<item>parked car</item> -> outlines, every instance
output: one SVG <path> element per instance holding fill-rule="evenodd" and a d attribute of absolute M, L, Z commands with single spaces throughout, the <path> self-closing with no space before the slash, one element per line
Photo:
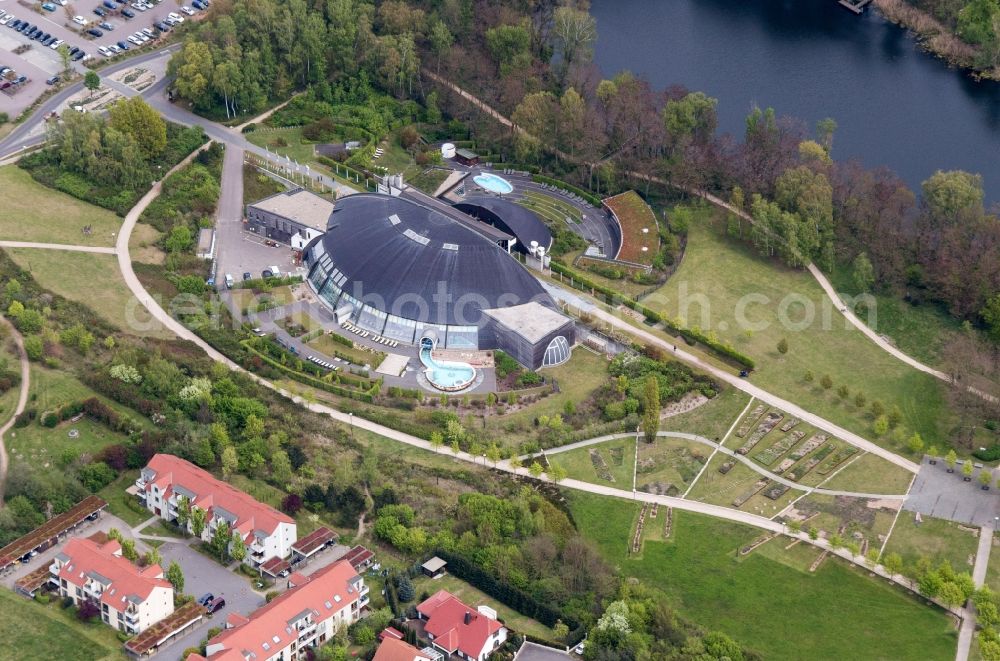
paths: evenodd
<path fill-rule="evenodd" d="M 165 33 L 170 31 L 171 28 L 165 23 L 161 21 L 158 22 L 153 25 L 160 31 Z"/>
<path fill-rule="evenodd" d="M 151 38 L 155 37 L 155 33 L 152 28 L 148 27 L 144 28 L 142 28 L 141 32 Z"/>
<path fill-rule="evenodd" d="M 281 277 L 281 273 L 279 267 L 272 264 L 269 268 L 273 274 L 273 277 L 277 277 L 275 278 Z"/>
<path fill-rule="evenodd" d="M 56 5 L 50 2 L 46 2 L 41 5 L 43 9 L 47 11 L 52 12 L 56 11 Z"/>
<path fill-rule="evenodd" d="M 119 5 L 111 0 L 104 0 L 103 5 L 106 8 L 110 10 L 117 10 Z"/>
<path fill-rule="evenodd" d="M 175 12 L 170 12 L 169 14 L 168 12 L 168 17 L 178 22 L 183 22 L 184 18 Z"/>
<path fill-rule="evenodd" d="M 267 278 L 269 278 L 273 276 L 273 272 L 272 271 L 268 269 L 264 269 L 262 272 L 262 277 L 266 279 Z"/>
<path fill-rule="evenodd" d="M 71 58 L 75 61 L 79 61 L 83 59 L 87 55 L 84 51 L 80 50 Z"/>
<path fill-rule="evenodd" d="M 133 2 L 130 6 L 134 9 L 138 11 L 142 12 L 146 11 L 146 6 L 143 4 L 135 2 Z"/>
<path fill-rule="evenodd" d="M 234 285 L 234 279 L 232 274 L 227 273 L 225 276 L 225 283 L 227 289 L 232 289 Z"/>
<path fill-rule="evenodd" d="M 199 0 L 193 0 L 191 5 L 195 8 L 199 10 L 203 10 L 207 8 L 205 4 Z M 189 16 L 190 15 L 194 15 L 194 11 L 189 8 L 185 6 L 180 9 L 186 13 L 190 12 Z"/>
<path fill-rule="evenodd" d="M 12 15 L 6 15 L 2 17 L 0 17 L 0 25 L 6 25 L 11 22 L 14 18 Z"/>
<path fill-rule="evenodd" d="M 58 49 L 60 46 L 64 44 L 64 41 L 60 39 L 57 39 L 50 44 L 49 43 L 49 47 L 54 50 Z"/>
<path fill-rule="evenodd" d="M 22 76 L 19 76 L 13 81 L 15 85 L 19 85 L 23 84 L 27 81 L 27 77 L 24 75 L 20 75 Z"/>
<path fill-rule="evenodd" d="M 218 597 L 209 603 L 206 607 L 209 613 L 215 613 L 225 607 L 226 603 L 224 598 Z"/>
<path fill-rule="evenodd" d="M 56 41 L 56 37 L 53 35 L 43 41 L 43 45 L 45 46 L 49 46 Z"/>
<path fill-rule="evenodd" d="M 244 272 L 243 275 L 243 281 L 247 281 L 252 279 L 252 275 L 251 272 Z"/>
<path fill-rule="evenodd" d="M 98 49 L 99 54 L 100 54 L 105 57 L 109 57 L 113 54 L 112 53 L 108 48 L 104 46 L 100 46 Z"/>
<path fill-rule="evenodd" d="M 138 46 L 142 43 L 140 39 L 133 35 L 131 35 L 126 39 L 134 45 Z"/>
<path fill-rule="evenodd" d="M 95 28 L 91 28 L 86 31 L 87 33 L 88 34 L 96 38 L 102 37 L 104 33 L 100 30 Z"/>
<path fill-rule="evenodd" d="M 214 595 L 211 593 L 206 593 L 198 598 L 197 603 L 204 606 L 211 602 L 214 598 Z"/>
<path fill-rule="evenodd" d="M 49 78 L 45 81 L 47 85 L 52 86 L 50 85 L 54 85 L 60 81 L 60 76 L 56 75 Z"/>
<path fill-rule="evenodd" d="M 86 25 L 87 21 L 83 16 L 78 15 L 73 17 L 73 22 L 82 26 L 82 25 Z"/>
<path fill-rule="evenodd" d="M 125 51 L 129 50 L 129 47 L 127 42 L 123 40 L 124 41 L 120 41 L 116 44 L 121 50 Z"/>
<path fill-rule="evenodd" d="M 79 47 L 74 46 L 69 49 L 69 55 L 72 56 L 76 55 L 80 50 Z"/>

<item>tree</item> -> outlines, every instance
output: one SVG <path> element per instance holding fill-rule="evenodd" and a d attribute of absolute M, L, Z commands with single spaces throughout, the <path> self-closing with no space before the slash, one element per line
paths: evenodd
<path fill-rule="evenodd" d="M 777 346 L 777 350 L 780 354 L 784 355 L 788 353 L 789 347 L 788 342 L 786 338 L 779 339 Z"/>
<path fill-rule="evenodd" d="M 529 472 L 532 477 L 538 479 L 546 471 L 538 461 L 534 461 L 529 467 Z"/>
<path fill-rule="evenodd" d="M 957 454 L 954 449 L 949 449 L 949 450 L 945 457 L 945 461 L 948 467 L 947 472 L 952 473 L 954 470 L 954 468 L 957 462 Z"/>
<path fill-rule="evenodd" d="M 120 542 L 122 554 L 125 558 L 132 562 L 138 561 L 138 555 L 134 539 L 125 539 Z"/>
<path fill-rule="evenodd" d="M 818 121 L 816 125 L 816 132 L 819 142 L 824 148 L 828 154 L 832 149 L 833 135 L 837 128 L 837 122 L 831 118 L 825 118 Z"/>
<path fill-rule="evenodd" d="M 804 375 L 803 378 L 806 383 L 811 383 L 813 382 L 815 378 L 814 374 L 811 370 L 807 370 Z"/>
<path fill-rule="evenodd" d="M 408 602 L 413 600 L 415 596 L 415 590 L 410 580 L 408 575 L 404 573 L 399 575 L 396 581 L 397 595 L 401 602 Z"/>
<path fill-rule="evenodd" d="M 965 481 L 970 481 L 974 471 L 973 461 L 967 460 L 963 462 L 962 468 L 962 472 Z"/>
<path fill-rule="evenodd" d="M 505 76 L 513 70 L 528 66 L 531 62 L 530 44 L 531 40 L 530 32 L 525 24 L 519 25 L 499 25 L 486 31 L 486 41 L 489 51 L 497 62 L 501 75 Z"/>
<path fill-rule="evenodd" d="M 667 134 L 668 145 L 674 152 L 693 142 L 707 142 L 714 135 L 717 123 L 716 108 L 718 100 L 708 96 L 701 92 L 692 92 L 677 100 L 668 100 L 663 109 L 663 121 Z M 741 188 L 733 191 L 734 206 L 739 209 L 743 207 L 743 192 Z"/>
<path fill-rule="evenodd" d="M 182 495 L 178 497 L 177 514 L 176 519 L 178 526 L 184 528 L 186 527 L 191 515 L 191 508 L 190 499 L 186 496 Z"/>
<path fill-rule="evenodd" d="M 882 565 L 889 574 L 890 578 L 894 577 L 902 571 L 903 567 L 903 562 L 902 557 L 897 553 L 891 552 L 886 554 L 882 561 Z"/>
<path fill-rule="evenodd" d="M 233 531 L 232 538 L 229 548 L 229 554 L 232 559 L 241 562 L 246 558 L 247 551 L 245 543 L 241 534 L 237 531 Z"/>
<path fill-rule="evenodd" d="M 590 59 L 597 36 L 596 21 L 586 10 L 580 10 L 568 5 L 564 5 L 556 9 L 553 15 L 552 35 L 555 47 L 555 51 L 559 56 L 558 76 L 561 84 L 565 82 L 566 77 L 574 64 Z"/>
<path fill-rule="evenodd" d="M 951 607 L 957 606 L 965 601 L 965 596 L 959 586 L 951 582 L 945 582 L 940 587 L 937 594 L 938 599 L 946 606 Z"/>
<path fill-rule="evenodd" d="M 873 424 L 873 430 L 876 435 L 881 436 L 885 435 L 889 429 L 889 425 L 888 418 L 883 415 L 876 418 Z"/>
<path fill-rule="evenodd" d="M 454 38 L 451 32 L 443 21 L 437 20 L 431 25 L 429 37 L 432 51 L 437 56 L 436 72 L 440 74 L 440 66 L 442 57 L 449 53 L 453 43 Z"/>
<path fill-rule="evenodd" d="M 162 557 L 160 553 L 157 548 L 153 547 L 145 554 L 145 561 L 147 565 L 159 565 L 162 561 Z"/>
<path fill-rule="evenodd" d="M 501 453 L 499 448 L 495 443 L 491 443 L 488 447 L 486 451 L 486 456 L 488 460 L 492 462 L 494 466 L 500 461 L 501 457 Z"/>
<path fill-rule="evenodd" d="M 980 310 L 980 315 L 987 326 L 990 338 L 996 343 L 1000 345 L 1000 292 L 989 299 L 984 307 Z"/>
<path fill-rule="evenodd" d="M 68 78 L 72 72 L 72 57 L 70 53 L 70 47 L 64 43 L 59 46 L 57 50 L 62 66 L 63 75 Z"/>
<path fill-rule="evenodd" d="M 134 139 L 147 160 L 155 157 L 162 153 L 167 144 L 166 122 L 157 111 L 144 101 L 140 95 L 124 100 L 119 100 L 109 108 L 109 125 L 113 128 Z"/>
<path fill-rule="evenodd" d="M 875 275 L 873 266 L 866 253 L 862 252 L 855 257 L 852 267 L 853 271 L 853 280 L 858 292 L 863 293 L 870 293 L 875 283 Z"/>
<path fill-rule="evenodd" d="M 880 553 L 877 548 L 871 547 L 867 552 L 865 557 L 866 563 L 870 568 L 874 568 L 878 563 Z"/>
<path fill-rule="evenodd" d="M 79 621 L 84 622 L 89 622 L 99 617 L 101 612 L 101 608 L 96 601 L 88 598 L 80 602 L 76 614 Z"/>
<path fill-rule="evenodd" d="M 567 477 L 567 470 L 560 465 L 550 462 L 548 473 L 552 481 L 557 484 Z"/>
<path fill-rule="evenodd" d="M 236 472 L 239 463 L 237 453 L 235 447 L 229 446 L 223 450 L 221 457 L 221 462 L 223 478 L 228 480 L 231 475 Z"/>
<path fill-rule="evenodd" d="M 962 171 L 939 171 L 922 183 L 923 200 L 932 216 L 941 224 L 949 225 L 956 223 L 963 212 L 981 212 L 983 203 L 982 176 Z"/>
<path fill-rule="evenodd" d="M 184 591 L 184 586 L 185 580 L 181 566 L 175 561 L 171 561 L 165 573 L 167 579 L 172 585 L 177 594 L 182 594 Z"/>
<path fill-rule="evenodd" d="M 819 535 L 819 530 L 812 525 L 808 530 L 807 534 L 808 534 L 809 538 L 814 541 L 818 539 Z"/>
<path fill-rule="evenodd" d="M 643 412 L 642 425 L 645 439 L 647 443 L 651 443 L 655 440 L 659 430 L 661 406 L 660 402 L 659 383 L 657 377 L 653 374 L 649 374 L 646 378 L 644 386 L 643 401 Z"/>
<path fill-rule="evenodd" d="M 838 386 L 837 393 L 838 397 L 843 400 L 847 400 L 850 394 L 849 388 L 845 385 Z"/>
<path fill-rule="evenodd" d="M 919 433 L 914 433 L 909 439 L 907 443 L 907 447 L 912 454 L 920 454 L 924 447 L 924 441 Z"/>
<path fill-rule="evenodd" d="M 191 530 L 195 537 L 201 537 L 206 525 L 206 514 L 204 510 L 200 508 L 193 508 L 191 515 Z"/>
<path fill-rule="evenodd" d="M 989 487 L 992 482 L 992 475 L 989 469 L 984 468 L 979 472 L 978 478 L 984 490 L 985 489 L 989 489 Z"/>
<path fill-rule="evenodd" d="M 283 450 L 276 450 L 271 457 L 271 464 L 272 476 L 275 482 L 282 486 L 287 485 L 291 480 L 293 476 L 293 472 L 290 460 L 287 453 Z"/>
<path fill-rule="evenodd" d="M 509 459 L 509 464 L 512 469 L 516 471 L 523 467 L 523 463 L 520 458 L 516 454 Z"/>
<path fill-rule="evenodd" d="M 219 521 L 214 528 L 210 543 L 210 547 L 221 563 L 225 561 L 229 551 L 229 547 L 232 537 L 229 527 L 224 521 Z"/>
<path fill-rule="evenodd" d="M 94 92 L 100 88 L 101 84 L 99 75 L 93 71 L 87 71 L 84 77 L 84 86 L 90 91 L 92 97 Z"/>
<path fill-rule="evenodd" d="M 857 392 L 854 398 L 854 402 L 855 406 L 859 409 L 863 409 L 866 404 L 866 399 L 865 395 L 861 392 Z"/>
<path fill-rule="evenodd" d="M 113 527 L 107 531 L 107 537 L 112 540 L 117 540 L 120 544 L 124 538 L 121 532 L 117 528 Z"/>
<path fill-rule="evenodd" d="M 560 619 L 558 619 L 552 628 L 554 637 L 559 641 L 564 641 L 569 634 L 569 627 Z"/>
<path fill-rule="evenodd" d="M 820 380 L 820 384 L 824 390 L 830 390 L 833 386 L 833 381 L 829 374 L 824 374 Z"/>

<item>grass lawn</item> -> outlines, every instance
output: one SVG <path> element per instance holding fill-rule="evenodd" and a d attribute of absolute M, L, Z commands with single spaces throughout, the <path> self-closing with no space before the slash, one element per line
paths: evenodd
<path fill-rule="evenodd" d="M 947 560 L 956 571 L 972 571 L 972 562 L 976 552 L 978 540 L 971 531 L 962 530 L 957 523 L 922 515 L 922 522 L 918 525 L 912 512 L 902 511 L 886 546 L 885 551 L 899 553 L 904 561 L 903 573 L 912 576 L 914 565 L 921 556 L 927 557 L 935 565 Z"/>
<path fill-rule="evenodd" d="M 171 333 L 150 317 L 146 309 L 135 300 L 120 273 L 116 256 L 112 255 L 71 252 L 59 252 L 58 256 L 49 251 L 35 249 L 9 249 L 9 254 L 18 265 L 29 271 L 42 287 L 73 301 L 85 304 L 107 321 L 123 331 L 139 336 L 174 337 Z"/>
<path fill-rule="evenodd" d="M 63 451 L 71 449 L 81 454 L 95 454 L 106 446 L 127 441 L 127 436 L 111 431 L 105 426 L 85 417 L 76 422 L 65 421 L 54 428 L 46 428 L 35 422 L 21 429 L 11 430 L 8 442 L 8 448 L 15 459 L 29 462 L 37 467 L 48 468 L 58 461 Z M 69 438 L 69 431 L 75 429 L 80 435 L 76 438 Z"/>
<path fill-rule="evenodd" d="M 349 347 L 331 338 L 327 332 L 310 341 L 308 344 L 329 357 L 333 357 L 337 352 L 357 365 L 371 364 L 375 368 L 384 358 L 385 354 L 381 352 L 374 352 L 363 350 L 360 346 Z"/>
<path fill-rule="evenodd" d="M 800 550 L 784 561 L 772 557 L 781 548 L 736 559 L 735 549 L 758 536 L 759 531 L 703 516 L 675 511 L 673 532 L 669 542 L 646 541 L 640 555 L 628 556 L 625 549 L 638 506 L 630 502 L 573 492 L 568 495 L 574 517 L 582 533 L 596 543 L 606 558 L 627 576 L 635 577 L 665 592 L 681 614 L 707 628 L 721 630 L 768 659 L 953 659 L 957 636 L 948 618 L 937 610 L 923 605 L 919 600 L 840 561 L 828 560 L 813 574 L 798 570 Z"/>
<path fill-rule="evenodd" d="M 6 589 L 1 589 L 0 594 L 0 611 L 4 612 L 0 620 L 0 633 L 4 640 L 4 648 L 8 650 L 3 656 L 10 659 L 71 659 L 75 661 L 124 660 L 125 656 L 112 628 L 99 623 L 83 624 L 76 621 L 71 610 L 61 611 L 54 601 L 47 606 L 28 600 Z"/>
<path fill-rule="evenodd" d="M 822 485 L 823 488 L 870 493 L 901 494 L 906 493 L 913 478 L 913 474 L 878 456 L 866 453 L 855 460 Z"/>
<path fill-rule="evenodd" d="M 690 411 L 673 416 L 662 421 L 660 426 L 661 430 L 682 432 L 696 434 L 717 442 L 721 441 L 723 436 L 746 406 L 750 396 L 734 388 L 726 387 L 716 397 L 704 404 Z"/>
<path fill-rule="evenodd" d="M 459 598 L 463 603 L 474 608 L 482 605 L 486 605 L 496 610 L 499 618 L 509 627 L 516 631 L 548 639 L 554 639 L 554 635 L 551 629 L 536 621 L 523 615 L 499 602 L 476 588 L 456 577 L 447 574 L 436 580 L 422 575 L 412 581 L 419 602 L 420 595 L 426 592 L 432 595 L 439 590 L 444 589 Z"/>
<path fill-rule="evenodd" d="M 444 168 L 433 167 L 424 170 L 406 182 L 429 195 L 433 195 L 437 189 L 454 171 Z M 385 165 L 383 162 L 378 164 Z"/>
<path fill-rule="evenodd" d="M 895 517 L 895 510 L 881 508 L 877 509 L 868 508 L 868 500 L 810 494 L 797 502 L 795 506 L 798 511 L 807 515 L 810 519 L 804 525 L 805 530 L 813 527 L 829 536 L 844 528 L 842 535 L 845 539 L 853 539 L 854 533 L 859 532 L 869 543 L 871 548 L 881 549 L 881 541 L 879 537 L 887 534 Z"/>
<path fill-rule="evenodd" d="M 635 438 L 622 438 L 548 456 L 549 462 L 563 467 L 572 478 L 600 484 L 612 484 L 619 489 L 632 490 L 635 453 Z M 605 479 L 598 471 L 591 457 L 592 452 L 601 458 L 606 465 L 612 480 Z M 620 458 L 621 464 L 616 458 Z"/>
<path fill-rule="evenodd" d="M 244 205 L 258 201 L 273 194 L 286 190 L 285 186 L 248 164 L 244 164 L 243 169 L 243 177 Z"/>
<path fill-rule="evenodd" d="M 636 478 L 637 489 L 653 493 L 665 493 L 669 495 L 683 494 L 689 485 L 702 469 L 712 451 L 711 447 L 697 442 L 674 438 L 660 437 L 652 443 L 640 442 L 638 448 L 638 466 Z"/>
<path fill-rule="evenodd" d="M 125 503 L 139 504 L 137 499 L 124 491 L 138 479 L 139 470 L 123 472 L 118 478 L 96 494 L 108 502 L 108 511 L 123 520 L 131 526 L 136 526 L 154 515 L 146 510 L 137 511 Z"/>
<path fill-rule="evenodd" d="M 66 194 L 46 187 L 34 181 L 28 173 L 14 165 L 0 167 L 0 189 L 5 192 L 4 209 L 0 217 L 0 239 L 96 246 L 114 246 L 113 234 L 118 232 L 122 221 L 112 212 L 83 202 Z M 93 228 L 90 235 L 83 234 L 82 228 L 88 225 Z"/>
<path fill-rule="evenodd" d="M 165 262 L 166 254 L 156 243 L 162 235 L 157 229 L 147 223 L 137 222 L 129 239 L 129 251 L 133 261 L 142 263 L 160 265 Z"/>
<path fill-rule="evenodd" d="M 174 528 L 167 525 L 162 519 L 157 521 L 141 529 L 140 536 L 169 537 L 180 539 L 185 539 L 184 535 Z"/>
<path fill-rule="evenodd" d="M 1000 591 L 1000 545 L 995 534 L 991 548 L 989 562 L 987 566 L 987 572 L 985 580 L 986 584 L 995 591 Z"/>
<path fill-rule="evenodd" d="M 891 449 L 900 450 L 898 441 L 874 437 L 869 410 L 855 408 L 852 397 L 860 390 L 869 402 L 880 400 L 888 411 L 897 405 L 903 414 L 902 426 L 911 432 L 918 431 L 928 443 L 945 444 L 951 420 L 944 399 L 944 386 L 931 376 L 908 367 L 878 347 L 841 317 L 809 274 L 757 256 L 750 247 L 721 235 L 719 229 L 704 221 L 691 223 L 685 254 L 677 272 L 659 290 L 643 300 L 645 304 L 687 324 L 710 331 L 756 360 L 758 366 L 751 378 L 754 383 Z M 823 375 L 830 375 L 835 387 L 828 391 L 817 385 Z M 850 397 L 844 402 L 835 393 L 840 384 L 850 389 Z M 788 354 L 780 355 L 775 347 L 782 338 L 790 344 Z M 810 370 L 816 379 L 808 384 L 803 377 Z M 756 325 L 750 335 L 745 332 L 747 324 Z M 812 323 L 804 323 L 812 313 Z"/>
<path fill-rule="evenodd" d="M 287 127 L 275 129 L 264 129 L 251 132 L 245 135 L 248 141 L 258 146 L 267 147 L 270 151 L 290 158 L 300 164 L 311 162 L 314 158 L 314 144 L 302 144 L 302 127 Z"/>

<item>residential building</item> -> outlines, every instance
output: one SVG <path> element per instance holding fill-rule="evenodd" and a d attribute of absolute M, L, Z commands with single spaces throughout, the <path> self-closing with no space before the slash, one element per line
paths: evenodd
<path fill-rule="evenodd" d="M 188 657 L 188 661 L 237 661 L 299 661 L 307 657 L 303 650 L 323 644 L 340 629 L 348 626 L 366 614 L 370 590 L 349 562 L 339 561 L 308 576 L 295 572 L 289 578 L 290 589 L 247 617 L 234 613 L 229 615 L 223 631 L 207 642 L 205 658 L 196 654 Z"/>
<path fill-rule="evenodd" d="M 60 596 L 71 598 L 76 606 L 86 601 L 92 601 L 99 606 L 102 620 L 107 624 L 130 635 L 138 633 L 171 614 L 174 609 L 174 593 L 172 585 L 165 579 L 163 570 L 156 563 L 142 569 L 123 557 L 120 543 L 112 539 L 100 543 L 92 539 L 71 538 L 50 565 L 51 582 L 57 585 Z"/>
<path fill-rule="evenodd" d="M 433 661 L 431 657 L 423 653 L 415 647 L 401 640 L 387 637 L 383 639 L 371 661 Z"/>
<path fill-rule="evenodd" d="M 216 526 L 223 525 L 242 536 L 247 552 L 243 562 L 255 568 L 273 558 L 287 558 L 297 538 L 296 523 L 292 518 L 257 500 L 191 463 L 172 455 L 156 454 L 142 471 L 135 484 L 139 498 L 149 511 L 167 521 L 178 521 L 179 510 L 185 499 L 191 510 L 199 509 L 204 512 L 205 525 L 200 535 L 203 541 L 210 541 Z M 190 533 L 194 532 L 192 517 L 188 515 L 184 525 Z"/>
<path fill-rule="evenodd" d="M 446 590 L 440 590 L 416 607 L 421 620 L 426 620 L 425 631 L 433 646 L 448 655 L 454 655 L 470 661 L 483 661 L 507 639 L 507 628 L 497 620 L 495 612 L 484 606 L 474 609 L 466 605 Z"/>

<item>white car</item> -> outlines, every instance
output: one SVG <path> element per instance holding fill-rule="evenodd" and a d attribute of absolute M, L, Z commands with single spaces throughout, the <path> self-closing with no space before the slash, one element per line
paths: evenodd
<path fill-rule="evenodd" d="M 99 46 L 98 51 L 102 56 L 106 57 L 110 57 L 112 53 L 111 52 L 108 48 L 104 46 Z"/>
<path fill-rule="evenodd" d="M 116 55 L 120 53 L 122 49 L 118 46 L 113 44 L 107 47 L 111 52 L 111 53 Z"/>
<path fill-rule="evenodd" d="M 131 5 L 132 8 L 136 10 L 141 12 L 145 12 L 147 9 L 146 5 L 142 3 L 134 2 Z"/>
<path fill-rule="evenodd" d="M 168 15 L 169 18 L 179 23 L 183 23 L 185 19 L 181 16 L 175 12 L 170 12 Z"/>
<path fill-rule="evenodd" d="M 196 12 L 190 7 L 185 5 L 180 8 L 181 12 L 189 16 L 193 16 Z"/>
<path fill-rule="evenodd" d="M 72 18 L 73 22 L 77 24 L 82 26 L 87 24 L 87 18 L 86 20 L 83 16 L 77 15 Z"/>
<path fill-rule="evenodd" d="M 152 28 L 148 27 L 141 29 L 141 32 L 147 36 L 147 37 L 152 38 L 156 35 Z"/>
<path fill-rule="evenodd" d="M 53 1 L 62 6 L 66 6 L 68 4 L 68 0 L 55 0 Z"/>
<path fill-rule="evenodd" d="M 127 38 L 127 41 L 131 43 L 136 46 L 142 45 L 142 41 L 135 36 L 133 35 L 132 35 Z"/>
<path fill-rule="evenodd" d="M 10 21 L 14 19 L 13 15 L 6 15 L 1 18 L 0 19 L 0 25 L 7 25 Z"/>
<path fill-rule="evenodd" d="M 49 47 L 54 50 L 58 49 L 64 42 L 63 40 L 58 39 L 52 43 Z"/>

